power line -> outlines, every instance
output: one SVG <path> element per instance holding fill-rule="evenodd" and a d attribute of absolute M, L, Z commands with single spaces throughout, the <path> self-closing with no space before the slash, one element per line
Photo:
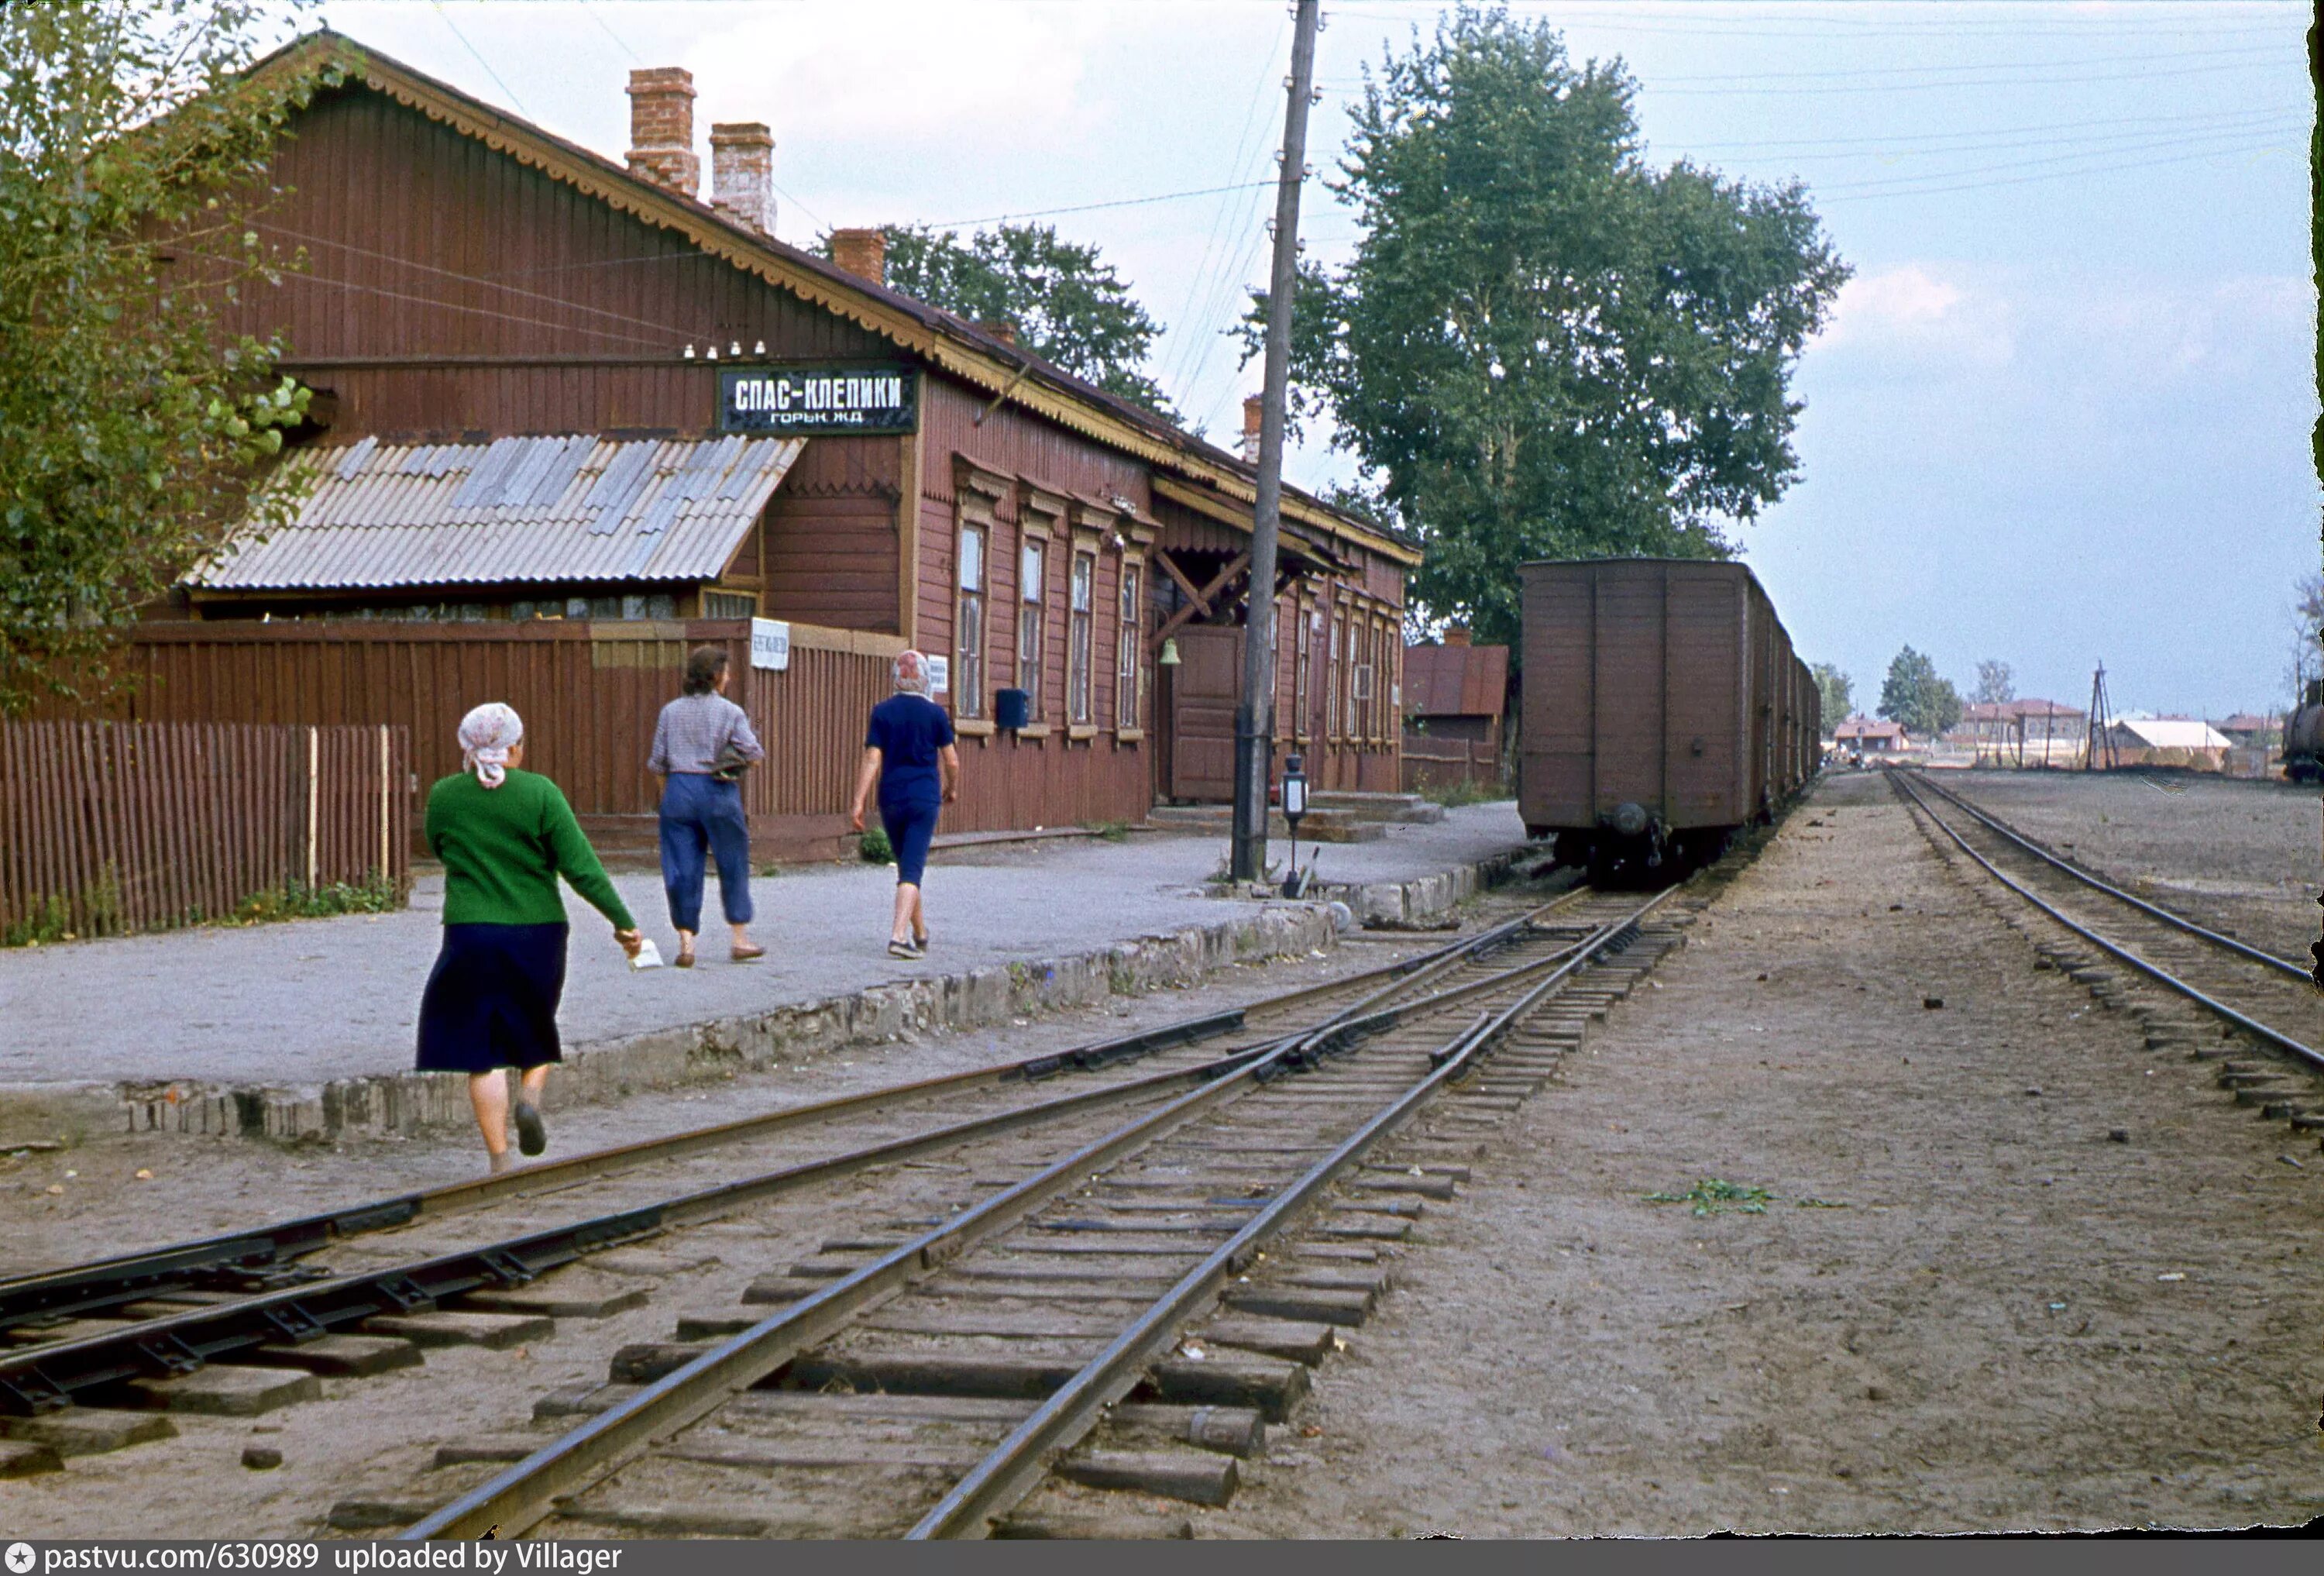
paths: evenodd
<path fill-rule="evenodd" d="M 1840 147 L 1925 143 L 1977 137 L 1994 137 L 2101 127 L 2165 126 L 2206 126 L 2282 114 L 2308 112 L 2301 106 L 2283 106 L 2190 115 L 2123 118 L 2107 117 L 2071 122 L 1938 133 L 1889 134 L 1830 138 L 1814 138 L 1686 143 L 1687 147 L 1697 150 L 1749 150 L 1770 151 L 1795 148 Z"/>
<path fill-rule="evenodd" d="M 2165 166 L 2191 161 L 2227 158 L 2239 154 L 2285 151 L 2287 144 L 2273 141 L 2192 152 L 2172 157 L 2144 158 L 2117 163 L 1950 185 L 1903 187 L 1887 190 L 1853 190 L 1839 189 L 1815 194 L 1818 201 L 1848 202 L 1876 200 L 1896 197 L 1928 196 Z M 1925 177 L 1921 179 L 1946 179 L 1942 177 Z"/>
<path fill-rule="evenodd" d="M 1096 202 L 1040 210 L 1028 210 L 969 218 L 950 219 L 927 222 L 929 228 L 943 229 L 1019 219 L 1148 205 L 1219 194 L 1273 184 L 1268 181 L 1187 190 L 1139 198 Z"/>
<path fill-rule="evenodd" d="M 433 0 L 434 11 L 486 73 L 521 113 L 531 119 L 531 113 L 460 29 L 445 9 L 442 0 Z"/>

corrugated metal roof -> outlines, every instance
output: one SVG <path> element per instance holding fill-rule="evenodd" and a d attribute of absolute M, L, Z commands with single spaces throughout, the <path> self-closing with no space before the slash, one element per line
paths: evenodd
<path fill-rule="evenodd" d="M 196 585 L 226 589 L 341 588 L 529 582 L 706 580 L 719 575 L 805 446 L 806 439 L 733 437 L 698 440 L 622 440 L 580 436 L 503 438 L 488 444 L 383 445 L 373 437 L 346 447 L 300 451 L 285 461 L 282 479 L 312 478 L 297 519 L 269 537 L 228 548 L 189 577 Z"/>

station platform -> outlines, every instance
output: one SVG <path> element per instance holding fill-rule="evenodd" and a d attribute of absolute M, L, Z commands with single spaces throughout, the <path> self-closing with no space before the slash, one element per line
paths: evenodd
<path fill-rule="evenodd" d="M 982 1023 L 1194 980 L 1226 963 L 1327 948 L 1348 922 L 1427 924 L 1488 883 L 1525 843 L 1514 803 L 1456 807 L 1437 824 L 1395 825 L 1378 841 L 1299 850 L 1324 884 L 1314 901 L 1259 900 L 1220 881 L 1226 845 L 1218 836 L 1135 834 L 1123 840 L 967 841 L 939 852 L 927 883 L 932 946 L 926 959 L 907 963 L 886 955 L 893 870 L 863 864 L 792 867 L 752 882 L 763 963 L 730 963 L 713 877 L 696 968 L 631 971 L 601 917 L 567 894 L 574 931 L 562 1013 L 567 1074 L 552 1083 L 552 1101 L 603 1098 L 911 1033 Z M 397 1131 L 466 1117 L 463 1079 L 410 1073 L 417 1007 L 439 941 L 441 876 L 422 877 L 406 911 L 232 928 L 204 928 L 0 951 L 0 1147 L 75 1133 L 150 1131 L 302 1138 Z M 666 958 L 676 951 L 657 874 L 616 873 L 613 880 Z"/>

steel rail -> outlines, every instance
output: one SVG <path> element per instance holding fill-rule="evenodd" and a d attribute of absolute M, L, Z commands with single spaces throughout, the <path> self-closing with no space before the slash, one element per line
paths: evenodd
<path fill-rule="evenodd" d="M 1646 916 L 1679 889 L 1674 884 L 1618 920 L 1608 923 L 1513 1002 L 1459 1034 L 1431 1055 L 1432 1070 L 1286 1187 L 1138 1318 L 966 1474 L 906 1535 L 913 1540 L 986 1535 L 992 1519 L 1008 1510 L 1044 1479 L 1056 1457 L 1079 1442 L 1109 1406 L 1127 1394 L 1194 1314 L 1314 1197 L 1448 1083 L 1462 1077 L 1474 1059 L 1590 963 L 1628 945 Z"/>
<path fill-rule="evenodd" d="M 125 1324 L 122 1330 L 0 1354 L 0 1414 L 32 1415 L 69 1405 L 74 1392 L 101 1389 L 133 1378 L 188 1373 L 216 1358 L 313 1338 L 377 1315 L 423 1311 L 470 1291 L 519 1286 L 595 1251 L 682 1225 L 695 1224 L 777 1194 L 844 1177 L 861 1171 L 1158 1093 L 1191 1080 L 1199 1084 L 1234 1074 L 1277 1047 L 1268 1044 L 1209 1062 L 1102 1086 L 920 1132 L 480 1247 L 304 1284 L 226 1304 Z"/>
<path fill-rule="evenodd" d="M 1503 925 L 1472 938 L 1233 1009 L 1194 1017 L 1072 1049 L 836 1096 L 712 1125 L 526 1166 L 512 1171 L 243 1230 L 0 1280 L 0 1328 L 86 1314 L 180 1289 L 270 1291 L 317 1278 L 295 1267 L 295 1260 L 352 1238 L 483 1209 L 699 1152 L 983 1086 L 1036 1081 L 1070 1072 L 1089 1072 L 1164 1050 L 1214 1038 L 1324 997 L 1381 980 L 1385 994 L 1425 982 L 1475 952 L 1505 940 L 1512 926 Z M 1532 920 L 1589 894 L 1579 887 L 1522 917 Z"/>
<path fill-rule="evenodd" d="M 2256 963 L 2280 972 L 2306 983 L 2311 982 L 2310 969 L 2223 934 L 2209 929 L 2113 885 L 2061 859 L 2006 823 L 1916 770 L 1909 773 L 1919 785 L 1941 797 L 2001 836 L 2062 872 L 2150 916 Z"/>
<path fill-rule="evenodd" d="M 2188 999 L 2247 1033 L 2319 1069 L 2324 1069 L 2323 1053 L 2240 1011 L 2078 921 L 1998 869 L 1941 819 L 1904 778 L 1908 774 L 1890 773 L 1889 779 L 1927 816 L 1928 820 L 1990 875 L 2060 925 L 2170 990 Z"/>
<path fill-rule="evenodd" d="M 1329 1025 L 1291 1034 L 1247 1054 L 1238 1065 L 1132 1120 L 730 1337 L 397 1534 L 402 1541 L 477 1537 L 496 1526 L 502 1538 L 521 1535 L 556 1509 L 558 1501 L 616 1472 L 658 1441 L 690 1425 L 979 1243 L 1017 1224 L 1111 1162 L 1153 1143 L 1213 1107 L 1302 1066 L 1294 1055 L 1331 1028 Z M 1445 950 L 1434 962 L 1457 964 L 1515 941 L 1542 910 L 1537 909 Z M 1383 1022 L 1470 997 L 1473 984 L 1369 1010 L 1366 1021 Z M 1541 964 L 1531 962 L 1478 984 L 1506 984 L 1508 976 L 1534 972 Z M 1400 984 L 1394 982 L 1339 1014 L 1345 1018 Z"/>

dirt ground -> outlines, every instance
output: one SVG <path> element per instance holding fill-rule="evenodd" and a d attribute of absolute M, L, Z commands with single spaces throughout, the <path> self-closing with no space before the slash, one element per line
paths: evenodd
<path fill-rule="evenodd" d="M 2053 848 L 2070 843 L 2070 856 L 2184 914 L 2224 924 L 2246 940 L 2303 963 L 2319 932 L 2318 894 L 2324 889 L 2324 798 L 2315 788 L 2191 773 L 2131 771 L 2100 774 L 1982 771 L 1938 774 L 1937 780 Z"/>
<path fill-rule="evenodd" d="M 1321 1434 L 1287 1441 L 1213 1526 L 1269 1535 L 1509 1536 L 2287 1525 L 2324 1511 L 2316 1307 L 2324 1290 L 2324 1156 L 2232 1104 L 2203 1064 L 2148 1050 L 2129 1018 L 2100 1009 L 1948 874 L 1877 777 L 1828 780 L 1672 958 L 1487 1149 L 1459 1203 L 1432 1207 L 1382 1313 L 1322 1370 L 1304 1422 Z M 1766 1189 L 1763 1213 L 1648 1202 L 1702 1180 Z"/>

